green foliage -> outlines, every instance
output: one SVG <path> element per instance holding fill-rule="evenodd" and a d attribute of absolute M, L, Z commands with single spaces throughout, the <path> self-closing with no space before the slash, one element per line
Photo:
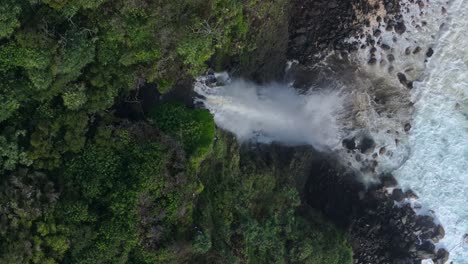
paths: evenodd
<path fill-rule="evenodd" d="M 0 95 L 0 122 L 4 121 L 13 115 L 13 114 L 19 107 L 20 106 L 18 102 L 12 98 L 7 98 L 3 96 Z"/>
<path fill-rule="evenodd" d="M 94 142 L 86 146 L 82 154 L 72 160 L 66 167 L 64 173 L 65 195 L 61 200 L 56 213 L 62 224 L 68 227 L 67 235 L 73 246 L 66 257 L 74 262 L 85 263 L 103 263 L 110 262 L 125 263 L 137 254 L 156 256 L 163 254 L 168 248 L 153 249 L 153 245 L 165 244 L 169 246 L 173 242 L 176 232 L 182 230 L 184 226 L 190 224 L 189 219 L 190 211 L 185 209 L 191 203 L 193 188 L 184 173 L 184 156 L 176 146 L 157 137 L 149 141 L 145 138 L 138 138 L 138 135 L 148 133 L 157 136 L 157 131 L 146 125 L 141 124 L 133 126 L 113 129 L 103 127 L 99 129 Z M 176 169 L 170 166 L 177 166 L 178 173 L 170 173 Z"/>
<path fill-rule="evenodd" d="M 4 173 L 5 170 L 10 170 L 10 171 L 15 169 L 17 165 L 21 165 L 28 166 L 32 164 L 32 161 L 28 158 L 26 153 L 18 143 L 18 138 L 25 135 L 25 131 L 16 131 L 12 135 L 7 131 L 3 131 L 4 136 L 0 135 L 0 173 Z"/>
<path fill-rule="evenodd" d="M 196 38 L 192 39 L 188 39 L 181 42 L 177 49 L 178 54 L 185 58 L 184 61 L 185 64 L 190 66 L 189 72 L 193 75 L 201 74 L 201 73 L 205 68 L 205 62 L 211 57 L 214 52 L 212 45 L 212 40 L 208 38 Z"/>
<path fill-rule="evenodd" d="M 213 149 L 216 128 L 209 111 L 192 109 L 176 103 L 157 105 L 151 113 L 149 122 L 133 122 L 121 120 L 113 116 L 113 106 L 134 95 L 141 83 L 157 84 L 161 93 L 165 93 L 182 80 L 190 79 L 207 69 L 207 61 L 221 67 L 226 60 L 245 65 L 255 60 L 252 51 L 266 43 L 274 43 L 274 29 L 284 16 L 284 0 L 267 1 L 251 0 L 176 0 L 172 1 L 118 0 L 2 0 L 0 4 L 0 174 L 0 263 L 233 263 L 237 262 L 262 263 L 348 263 L 349 253 L 340 234 L 328 225 L 298 213 L 299 199 L 289 180 L 289 175 L 283 180 L 271 169 L 241 160 L 238 147 L 223 134 Z M 265 21 L 266 26 L 257 27 L 259 21 Z"/>
<path fill-rule="evenodd" d="M 190 109 L 180 104 L 171 103 L 158 106 L 151 112 L 151 116 L 154 122 L 154 124 L 164 132 L 172 136 L 182 143 L 186 152 L 195 164 L 199 164 L 211 150 L 212 145 L 214 138 L 215 127 L 213 118 L 207 110 L 194 109 Z"/>
<path fill-rule="evenodd" d="M 84 84 L 76 84 L 68 86 L 67 92 L 66 90 L 62 95 L 63 102 L 66 108 L 70 109 L 71 110 L 77 110 L 79 109 L 86 103 L 87 99 L 85 91 L 85 87 Z"/>
<path fill-rule="evenodd" d="M 5 0 L 0 3 L 0 39 L 5 38 L 10 36 L 16 28 L 20 26 L 20 21 L 19 23 L 18 16 L 21 12 L 21 8 L 17 1 L 11 0 Z"/>
<path fill-rule="evenodd" d="M 0 186 L 0 227 L 0 262 L 8 264 L 25 263 L 44 263 L 61 259 L 68 246 L 68 239 L 60 235 L 60 228 L 57 228 L 54 222 L 50 221 L 48 216 L 53 209 L 58 198 L 58 193 L 55 188 L 53 183 L 48 180 L 45 174 L 39 173 L 30 173 L 26 170 L 21 170 L 15 173 L 7 175 Z"/>
<path fill-rule="evenodd" d="M 273 167 L 266 167 L 247 155 L 241 153 L 238 146 L 229 135 L 218 134 L 218 140 L 214 147 L 213 154 L 209 160 L 203 164 L 200 172 L 204 186 L 211 186 L 201 193 L 195 214 L 195 222 L 201 229 L 194 241 L 194 250 L 199 254 L 196 263 L 293 263 L 338 264 L 351 263 L 352 259 L 349 247 L 346 243 L 343 235 L 330 225 L 322 221 L 319 215 L 313 214 L 299 213 L 300 202 L 298 194 L 290 181 L 290 176 Z M 210 242 L 205 241 L 209 238 Z"/>

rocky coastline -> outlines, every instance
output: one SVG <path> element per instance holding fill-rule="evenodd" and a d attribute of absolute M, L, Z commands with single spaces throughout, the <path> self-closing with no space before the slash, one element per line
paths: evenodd
<path fill-rule="evenodd" d="M 337 160 L 329 157 L 313 161 L 303 193 L 303 198 L 308 205 L 319 210 L 338 225 L 347 230 L 350 242 L 353 249 L 355 263 L 370 264 L 390 263 L 407 264 L 420 263 L 422 259 L 431 259 L 436 263 L 444 264 L 447 260 L 449 253 L 444 249 L 436 249 L 434 244 L 444 237 L 445 232 L 442 226 L 435 223 L 433 216 L 416 214 L 409 202 L 418 198 L 412 191 L 404 191 L 397 187 L 397 180 L 391 175 L 382 176 L 380 184 L 367 185 L 357 181 L 357 176 L 347 168 L 340 166 Z"/>
<path fill-rule="evenodd" d="M 350 243 L 353 249 L 355 263 L 370 264 L 391 263 L 400 264 L 419 263 L 424 259 L 431 259 L 438 264 L 444 264 L 448 259 L 449 254 L 444 248 L 436 249 L 435 244 L 443 238 L 445 233 L 444 229 L 431 215 L 417 215 L 410 202 L 417 200 L 417 195 L 410 191 L 403 192 L 398 186 L 397 180 L 391 175 L 376 175 L 380 179 L 374 183 L 363 183 L 358 180 L 363 168 L 370 167 L 364 165 L 359 173 L 349 164 L 343 164 L 339 157 L 328 156 L 312 161 L 302 196 L 306 204 L 321 211 L 324 215 L 348 231 Z M 357 1 L 296 1 L 291 18 L 288 57 L 294 59 L 305 68 L 313 69 L 313 65 L 320 61 L 331 51 L 341 53 L 341 58 L 346 58 L 347 54 L 371 46 L 368 64 L 378 63 L 375 54 L 377 46 L 384 51 L 391 48 L 378 39 L 381 33 L 379 29 L 371 34 L 365 34 L 363 28 L 368 27 L 374 22 L 386 24 L 385 31 L 393 31 L 395 35 L 400 35 L 407 30 L 400 11 L 400 0 L 373 1 L 367 0 Z M 367 150 L 376 148 L 373 138 L 364 138 L 358 146 L 353 139 L 343 141 L 344 148 L 352 155 L 356 155 L 356 159 L 360 164 L 368 161 L 360 158 Z M 404 73 L 395 73 L 401 85 L 411 89 L 413 84 Z M 306 77 L 294 82 L 297 87 L 306 87 L 314 81 Z M 318 70 L 315 69 L 292 74 L 292 78 L 303 77 Z M 377 164 L 375 157 L 385 154 L 386 149 L 382 146 L 373 157 L 374 171 Z M 403 125 L 402 133 L 409 132 L 412 125 L 408 122 Z M 354 36 L 356 40 L 365 39 L 363 47 L 360 41 L 350 42 L 345 40 Z M 420 8 L 424 7 L 426 1 L 415 1 Z M 419 46 L 409 53 L 416 54 L 422 51 Z M 432 47 L 425 52 L 427 57 L 431 57 Z M 385 59 L 392 61 L 395 57 L 391 54 Z M 340 72 L 340 66 L 335 66 Z"/>
<path fill-rule="evenodd" d="M 354 255 L 354 263 L 367 264 L 406 264 L 419 263 L 424 259 L 431 259 L 438 264 L 444 264 L 448 259 L 449 253 L 443 248 L 436 248 L 435 244 L 444 237 L 444 228 L 436 222 L 432 215 L 418 215 L 412 207 L 411 202 L 417 200 L 417 195 L 410 191 L 405 192 L 399 188 L 396 179 L 389 174 L 379 175 L 374 171 L 377 164 L 376 157 L 386 154 L 387 150 L 383 147 L 376 146 L 372 138 L 364 136 L 358 143 L 349 138 L 343 142 L 344 150 L 355 158 L 357 162 L 363 164 L 360 171 L 345 162 L 337 155 L 319 153 L 311 147 L 286 147 L 278 145 L 249 146 L 248 151 L 252 157 L 262 157 L 267 160 L 277 160 L 275 166 L 284 168 L 296 163 L 296 184 L 301 194 L 305 210 L 311 209 L 319 211 L 338 226 L 347 231 Z M 371 0 L 336 1 L 297 1 L 293 2 L 290 8 L 289 35 L 287 58 L 299 65 L 292 71 L 288 72 L 283 79 L 293 83 L 296 88 L 303 89 L 328 80 L 322 77 L 337 73 L 352 81 L 351 70 L 352 64 L 347 61 L 348 54 L 363 48 L 360 41 L 350 42 L 346 40 L 353 36 L 357 39 L 365 39 L 366 47 L 378 47 L 384 50 L 388 50 L 385 45 L 377 40 L 381 33 L 377 30 L 371 35 L 364 34 L 363 28 L 373 23 L 370 18 L 387 25 L 385 30 L 400 34 L 404 33 L 406 29 L 400 11 L 400 0 L 375 1 Z M 333 67 L 323 67 L 317 71 L 316 65 L 331 52 L 338 54 L 338 60 Z M 373 183 L 363 182 L 359 174 L 368 169 L 377 179 Z M 404 73 L 397 73 L 397 77 L 402 86 L 412 89 L 412 83 Z M 375 48 L 371 48 L 368 64 L 376 64 Z M 401 128 L 403 134 L 411 129 L 409 121 L 403 124 Z M 207 79 L 216 82 L 212 71 Z M 257 69 L 254 74 L 268 75 Z M 421 52 L 420 48 L 411 52 L 415 54 Z M 243 77 L 250 78 L 250 74 L 244 72 Z M 283 44 L 285 36 L 278 36 Z M 421 6 L 425 5 L 421 0 L 417 2 Z M 392 56 L 387 56 L 387 60 L 392 60 Z"/>

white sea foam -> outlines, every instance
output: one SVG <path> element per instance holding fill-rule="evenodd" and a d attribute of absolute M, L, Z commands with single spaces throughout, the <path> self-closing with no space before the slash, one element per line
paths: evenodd
<path fill-rule="evenodd" d="M 413 98 L 415 105 L 414 125 L 409 140 L 411 151 L 410 157 L 406 162 L 395 174 L 402 186 L 412 189 L 417 192 L 425 207 L 434 210 L 438 219 L 446 230 L 446 235 L 439 245 L 444 247 L 450 251 L 451 260 L 456 264 L 468 264 L 468 244 L 463 242 L 463 237 L 468 231 L 468 61 L 468 51 L 466 47 L 468 40 L 468 21 L 465 16 L 468 12 L 468 0 L 454 0 L 448 12 L 452 18 L 438 42 L 433 58 L 429 61 L 427 73 L 422 82 L 416 83 Z"/>

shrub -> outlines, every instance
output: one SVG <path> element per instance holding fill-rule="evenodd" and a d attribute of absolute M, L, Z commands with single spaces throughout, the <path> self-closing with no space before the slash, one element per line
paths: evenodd
<path fill-rule="evenodd" d="M 165 133 L 172 136 L 182 143 L 187 154 L 191 159 L 195 165 L 200 163 L 211 151 L 212 145 L 214 139 L 215 127 L 213 118 L 207 110 L 195 109 L 191 109 L 177 103 L 169 103 L 167 104 L 159 105 L 152 110 L 150 115 L 155 125 Z"/>

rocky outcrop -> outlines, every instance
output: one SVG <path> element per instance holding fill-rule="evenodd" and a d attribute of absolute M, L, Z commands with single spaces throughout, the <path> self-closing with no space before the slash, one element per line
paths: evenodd
<path fill-rule="evenodd" d="M 361 28 L 370 23 L 367 16 L 372 13 L 376 13 L 382 6 L 388 16 L 384 18 L 389 20 L 390 30 L 394 30 L 401 35 L 405 30 L 405 24 L 400 20 L 394 19 L 393 14 L 397 14 L 399 10 L 399 0 L 387 0 L 383 1 L 373 0 L 353 0 L 349 1 L 329 0 L 306 1 L 294 0 L 292 6 L 291 19 L 289 31 L 290 35 L 288 55 L 292 59 L 297 59 L 302 63 L 307 63 L 320 60 L 322 55 L 331 50 L 345 51 L 354 50 L 360 47 L 355 44 L 344 41 L 349 37 L 358 34 Z M 371 59 L 369 63 L 376 63 L 377 61 Z M 381 32 L 375 32 L 376 35 Z"/>
<path fill-rule="evenodd" d="M 432 259 L 437 263 L 443 263 L 449 254 L 443 249 L 436 251 L 434 244 L 444 237 L 445 232 L 442 226 L 436 224 L 431 216 L 417 215 L 408 201 L 416 197 L 411 191 L 405 192 L 395 187 L 398 183 L 391 175 L 383 176 L 381 183 L 369 186 L 356 180 L 358 177 L 352 172 L 340 166 L 333 157 L 312 161 L 307 182 L 303 194 L 303 200 L 312 207 L 319 210 L 330 219 L 343 228 L 348 230 L 350 243 L 353 249 L 355 263 L 369 264 L 400 263 L 419 263 L 423 259 Z"/>

